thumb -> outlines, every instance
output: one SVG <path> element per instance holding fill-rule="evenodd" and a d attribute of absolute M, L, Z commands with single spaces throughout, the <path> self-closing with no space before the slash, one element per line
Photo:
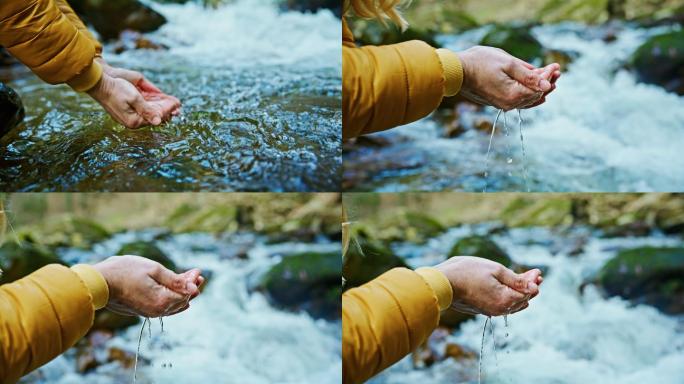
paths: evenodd
<path fill-rule="evenodd" d="M 550 82 L 540 74 L 533 70 L 526 67 L 516 60 L 513 65 L 510 66 L 506 72 L 510 77 L 532 90 L 544 92 L 548 91 L 551 87 Z"/>
<path fill-rule="evenodd" d="M 160 265 L 158 269 L 157 267 L 150 275 L 156 282 L 160 284 L 177 293 L 185 295 L 190 293 L 187 292 L 186 278 L 182 275 L 177 274 L 170 270 Z"/>
<path fill-rule="evenodd" d="M 530 282 L 523 274 L 517 274 L 507 268 L 502 268 L 496 278 L 503 284 L 519 292 L 527 294 L 534 294 L 538 291 L 538 287 L 534 282 Z"/>
<path fill-rule="evenodd" d="M 130 102 L 132 108 L 142 117 L 149 123 L 156 126 L 162 123 L 162 117 L 160 112 L 144 99 L 140 93 L 138 92 L 131 104 Z"/>

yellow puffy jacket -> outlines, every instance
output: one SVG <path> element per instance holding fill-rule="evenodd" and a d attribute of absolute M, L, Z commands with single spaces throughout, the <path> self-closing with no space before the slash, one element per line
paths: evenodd
<path fill-rule="evenodd" d="M 398 361 L 424 342 L 438 325 L 440 312 L 450 306 L 452 299 L 452 288 L 447 278 L 439 271 L 433 268 L 420 268 L 415 271 L 404 268 L 394 268 L 370 282 L 359 287 L 351 289 L 343 294 L 342 300 L 343 310 L 343 342 L 342 346 L 343 364 L 343 384 L 361 383 Z"/>
<path fill-rule="evenodd" d="M 99 272 L 89 265 L 79 265 L 69 268 L 59 265 L 50 265 L 40 269 L 28 276 L 12 283 L 0 286 L 0 383 L 5 384 L 15 383 L 26 374 L 48 362 L 75 344 L 77 340 L 84 336 L 93 324 L 95 310 L 102 308 L 107 304 L 109 293 L 107 283 Z"/>
<path fill-rule="evenodd" d="M 421 41 L 412 41 L 377 47 L 373 46 L 357 47 L 352 33 L 344 19 L 343 21 L 343 138 L 347 139 L 370 133 L 384 130 L 409 123 L 424 117 L 436 109 L 444 96 L 453 96 L 460 90 L 463 80 L 463 71 L 459 58 L 454 52 L 444 49 L 436 49 Z"/>
<path fill-rule="evenodd" d="M 21 61 L 43 80 L 52 84 L 66 83 L 77 91 L 86 91 L 93 87 L 101 77 L 103 68 L 93 59 L 101 54 L 102 48 L 100 44 L 87 29 L 65 0 L 31 0 L 27 1 L 3 0 L 0 4 L 0 45 L 6 48 L 8 52 Z"/>

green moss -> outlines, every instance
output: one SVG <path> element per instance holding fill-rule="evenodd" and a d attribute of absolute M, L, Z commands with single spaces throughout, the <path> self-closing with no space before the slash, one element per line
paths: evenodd
<path fill-rule="evenodd" d="M 452 247 L 449 253 L 449 256 L 475 256 L 491 260 L 499 263 L 507 267 L 512 265 L 512 261 L 508 254 L 494 242 L 483 236 L 470 236 L 458 240 Z"/>
<path fill-rule="evenodd" d="M 27 242 L 19 244 L 14 242 L 7 242 L 0 247 L 0 269 L 4 270 L 0 278 L 0 284 L 8 283 L 19 279 L 49 264 L 57 264 L 66 265 L 56 254 L 49 249 L 41 245 Z"/>
<path fill-rule="evenodd" d="M 372 239 L 365 234 L 355 234 L 345 257 L 343 268 L 343 275 L 346 281 L 345 289 L 361 285 L 375 278 L 381 274 L 395 267 L 407 267 L 406 263 L 399 257 L 394 255 L 387 245 L 378 240 Z"/>
<path fill-rule="evenodd" d="M 119 255 L 132 255 L 144 257 L 157 262 L 169 269 L 175 271 L 177 268 L 174 262 L 160 249 L 152 242 L 138 241 L 123 245 L 116 254 Z"/>
<path fill-rule="evenodd" d="M 481 45 L 496 47 L 504 50 L 510 54 L 528 62 L 541 61 L 544 57 L 544 49 L 540 42 L 533 36 L 528 27 L 516 27 L 497 25 L 484 36 L 480 42 Z"/>

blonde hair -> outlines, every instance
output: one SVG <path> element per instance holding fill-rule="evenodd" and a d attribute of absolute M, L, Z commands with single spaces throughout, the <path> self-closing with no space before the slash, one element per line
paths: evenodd
<path fill-rule="evenodd" d="M 411 0 L 344 0 L 344 14 L 346 14 L 351 10 L 358 17 L 368 19 L 376 19 L 386 26 L 388 20 L 399 26 L 404 31 L 408 26 L 408 24 L 401 14 L 400 9 L 408 6 Z"/>

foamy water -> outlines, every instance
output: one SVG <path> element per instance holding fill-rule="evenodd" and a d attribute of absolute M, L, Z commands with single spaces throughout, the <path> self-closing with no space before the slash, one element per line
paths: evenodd
<path fill-rule="evenodd" d="M 192 302 L 189 310 L 174 316 L 164 317 L 164 334 L 157 319 L 151 319 L 152 339 L 148 339 L 147 328 L 142 335 L 141 361 L 149 361 L 138 366 L 136 383 L 311 383 L 341 383 L 341 328 L 339 323 L 313 319 L 305 313 L 294 313 L 278 310 L 270 306 L 263 295 L 247 291 L 270 266 L 281 260 L 271 255 L 311 251 L 339 251 L 339 243 L 260 245 L 260 240 L 248 251 L 248 261 L 220 256 L 237 243 L 250 243 L 256 240 L 249 234 L 221 240 L 209 235 L 192 234 L 176 236 L 158 244 L 180 267 L 198 267 L 213 274 L 204 292 Z M 133 369 L 124 369 L 117 363 L 104 364 L 85 376 L 76 373 L 72 354 L 68 352 L 39 370 L 46 379 L 30 382 L 64 384 L 80 383 L 113 384 L 133 383 Z M 95 247 L 94 253 L 73 250 L 64 255 L 67 261 L 94 262 L 116 252 L 122 244 L 137 239 L 152 239 L 154 232 L 123 234 Z M 134 353 L 137 348 L 140 324 L 111 339 L 107 345 L 119 347 Z"/>
<path fill-rule="evenodd" d="M 684 158 L 679 154 L 684 140 L 684 98 L 656 86 L 637 83 L 634 75 L 622 68 L 632 54 L 649 36 L 668 31 L 668 28 L 640 29 L 624 26 L 617 34 L 617 41 L 604 43 L 597 28 L 571 24 L 539 26 L 531 30 L 546 48 L 574 51 L 580 56 L 564 70 L 557 88 L 544 105 L 530 110 L 522 110 L 530 187 L 534 191 L 684 191 Z M 373 172 L 358 185 L 357 189 L 385 191 L 424 190 L 455 190 L 483 191 L 487 138 L 485 133 L 470 131 L 454 139 L 441 138 L 443 128 L 434 120 L 424 119 L 415 123 L 381 134 L 391 138 L 404 137 L 408 139 L 388 148 L 370 149 L 365 153 L 346 156 L 345 162 L 362 164 L 369 161 L 369 152 L 384 161 L 406 162 L 405 157 L 415 158 L 419 166 L 405 169 Z M 494 137 L 488 191 L 526 191 L 518 135 Z M 486 27 L 457 36 L 444 36 L 445 47 L 459 51 L 475 45 L 486 31 Z M 513 165 L 507 164 L 507 145 L 513 146 Z M 497 110 L 487 107 L 487 115 L 494 119 Z M 509 112 L 509 122 L 516 122 L 516 112 Z"/>
<path fill-rule="evenodd" d="M 665 315 L 650 306 L 633 306 L 628 302 L 619 298 L 603 299 L 593 286 L 587 286 L 580 295 L 580 285 L 602 267 L 619 249 L 646 245 L 659 246 L 682 246 L 682 240 L 673 237 L 657 236 L 646 238 L 591 239 L 582 255 L 572 257 L 561 254 L 553 256 L 549 253 L 549 243 L 559 236 L 542 229 L 521 229 L 494 238 L 517 262 L 532 265 L 543 265 L 549 268 L 542 285 L 540 295 L 532 300 L 528 309 L 509 316 L 507 331 L 502 317 L 493 318 L 497 345 L 495 359 L 489 327 L 487 331 L 483 365 L 483 383 L 561 383 L 565 384 L 602 383 L 654 383 L 673 384 L 682 383 L 684 372 L 684 319 Z M 376 377 L 373 383 L 477 383 L 477 359 L 460 362 L 449 359 L 424 370 L 412 370 L 409 358 Z M 446 253 L 456 239 L 474 232 L 481 233 L 482 228 L 460 227 L 432 240 L 424 247 L 409 245 L 397 247 L 399 253 L 405 255 L 413 266 L 432 265 L 437 261 L 437 255 Z M 448 337 L 449 341 L 479 352 L 485 316 L 480 316 L 461 325 L 461 329 Z"/>

